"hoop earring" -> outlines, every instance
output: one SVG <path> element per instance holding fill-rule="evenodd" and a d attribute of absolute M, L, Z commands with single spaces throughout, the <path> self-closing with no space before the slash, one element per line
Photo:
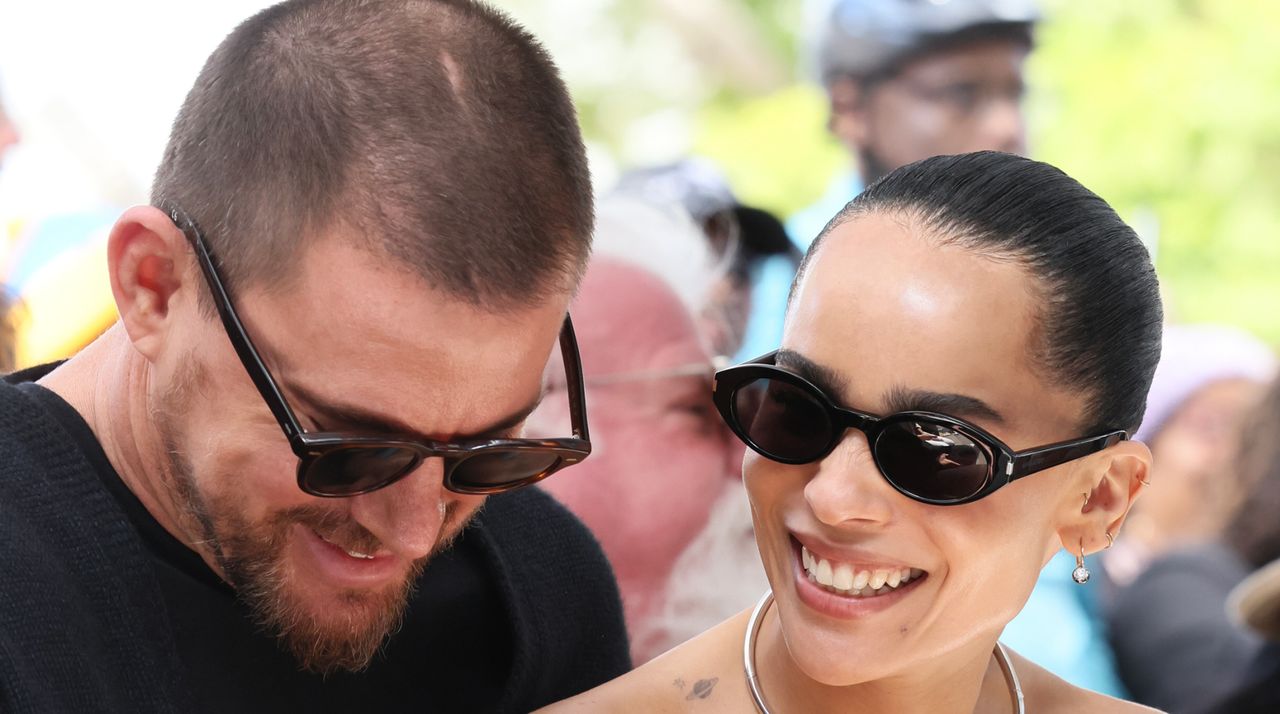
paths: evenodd
<path fill-rule="evenodd" d="M 1114 537 L 1109 531 L 1105 531 L 1104 535 L 1107 539 L 1108 543 L 1106 547 L 1108 550 L 1114 545 L 1115 541 Z"/>
<path fill-rule="evenodd" d="M 1152 485 L 1151 481 L 1140 477 L 1138 479 L 1140 483 L 1144 485 L 1145 486 L 1150 486 Z"/>
<path fill-rule="evenodd" d="M 1081 539 L 1080 551 L 1076 558 L 1076 567 L 1072 572 L 1071 577 L 1078 584 L 1083 585 L 1089 581 L 1091 574 L 1085 565 L 1083 543 Z"/>

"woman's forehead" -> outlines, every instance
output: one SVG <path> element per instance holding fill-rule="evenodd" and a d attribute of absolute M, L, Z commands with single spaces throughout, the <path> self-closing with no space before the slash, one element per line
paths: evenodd
<path fill-rule="evenodd" d="M 1062 404 L 1046 403 L 1054 389 L 1043 380 L 1034 358 L 1038 344 L 1037 293 L 1029 275 L 1017 263 L 992 260 L 963 248 L 933 240 L 911 221 L 886 213 L 871 213 L 842 224 L 829 234 L 805 272 L 789 314 L 783 345 L 846 377 L 849 395 L 863 409 L 882 410 L 894 391 L 917 390 L 973 396 L 1013 420 L 1031 413 L 1030 403 L 1076 421 L 1077 399 Z"/>

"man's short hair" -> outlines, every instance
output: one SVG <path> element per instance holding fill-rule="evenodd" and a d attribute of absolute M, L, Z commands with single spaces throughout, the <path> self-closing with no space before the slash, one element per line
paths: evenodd
<path fill-rule="evenodd" d="M 210 56 L 182 106 L 152 188 L 152 204 L 166 211 L 179 207 L 204 229 L 230 285 L 275 288 L 286 284 L 307 242 L 335 232 L 400 264 L 450 296 L 496 310 L 531 304 L 576 285 L 588 256 L 593 222 L 591 186 L 584 148 L 571 100 L 552 60 L 531 35 L 498 11 L 473 0 L 290 0 L 260 12 L 237 27 Z"/>

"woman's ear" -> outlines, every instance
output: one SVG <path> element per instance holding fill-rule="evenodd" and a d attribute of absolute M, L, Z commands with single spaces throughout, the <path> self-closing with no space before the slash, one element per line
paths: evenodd
<path fill-rule="evenodd" d="M 1150 481 L 1152 458 L 1149 448 L 1141 442 L 1126 439 L 1090 457 L 1083 459 L 1070 482 L 1075 488 L 1068 491 L 1063 506 L 1063 518 L 1060 522 L 1059 535 L 1063 548 L 1077 555 L 1082 549 L 1086 555 L 1107 548 L 1119 536 L 1120 530 L 1133 504 Z"/>
<path fill-rule="evenodd" d="M 185 236 L 163 211 L 151 206 L 136 206 L 127 210 L 115 223 L 108 238 L 108 263 L 111 285 L 120 319 L 134 347 L 149 360 L 155 360 L 173 323 L 170 310 L 175 296 L 180 293 L 184 280 L 184 267 L 188 253 Z"/>

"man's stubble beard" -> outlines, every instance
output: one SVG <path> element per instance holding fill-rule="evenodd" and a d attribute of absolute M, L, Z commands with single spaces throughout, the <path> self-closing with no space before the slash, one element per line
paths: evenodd
<path fill-rule="evenodd" d="M 257 625 L 275 636 L 282 647 L 292 654 L 302 669 L 324 675 L 342 671 L 357 672 L 367 667 L 390 636 L 399 629 L 419 577 L 431 557 L 449 547 L 471 519 L 461 523 L 454 503 L 445 508 L 438 542 L 430 555 L 413 562 L 403 580 L 376 591 L 344 590 L 332 595 L 333 612 L 313 613 L 305 603 L 286 555 L 297 524 L 360 552 L 375 552 L 381 545 L 378 538 L 344 514 L 318 505 L 301 505 L 277 511 L 261 522 L 250 522 L 240 511 L 234 494 L 201 492 L 194 477 L 194 469 L 181 448 L 174 426 L 181 411 L 171 408 L 186 402 L 205 380 L 194 357 L 186 362 L 190 366 L 163 396 L 153 415 L 168 470 L 163 484 L 180 511 L 186 533 L 200 533 L 200 540 L 187 546 L 208 552 Z M 237 479 L 230 473 L 220 473 L 207 478 L 207 483 L 233 483 Z"/>

